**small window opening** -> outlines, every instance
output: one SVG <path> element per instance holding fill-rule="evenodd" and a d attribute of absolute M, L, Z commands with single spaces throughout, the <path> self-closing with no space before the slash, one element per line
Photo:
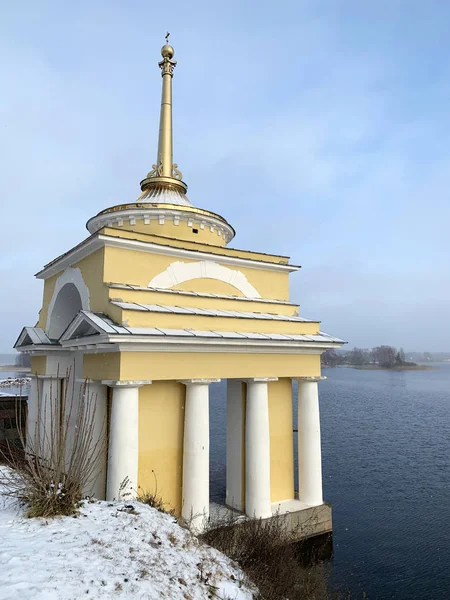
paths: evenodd
<path fill-rule="evenodd" d="M 192 229 L 193 233 L 198 234 L 198 229 L 194 228 Z"/>

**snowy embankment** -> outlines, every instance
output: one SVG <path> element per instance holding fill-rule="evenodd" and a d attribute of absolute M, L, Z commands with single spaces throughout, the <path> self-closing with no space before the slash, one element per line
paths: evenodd
<path fill-rule="evenodd" d="M 138 502 L 84 502 L 78 516 L 49 519 L 27 519 L 23 517 L 23 510 L 9 499 L 0 495 L 0 600 L 77 600 L 83 598 L 154 600 L 163 598 L 177 600 L 196 600 L 212 598 L 232 600 L 251 600 L 253 595 L 241 571 L 226 557 L 217 551 L 200 543 L 197 539 L 178 525 L 174 518 Z"/>

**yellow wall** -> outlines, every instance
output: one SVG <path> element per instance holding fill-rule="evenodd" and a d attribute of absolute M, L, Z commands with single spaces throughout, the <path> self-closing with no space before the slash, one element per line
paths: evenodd
<path fill-rule="evenodd" d="M 138 302 L 142 300 L 129 298 L 129 293 L 138 294 L 139 292 L 125 291 L 113 292 L 103 284 L 111 282 L 136 285 L 146 288 L 151 280 L 180 258 L 107 246 L 100 249 L 71 266 L 80 269 L 85 283 L 89 289 L 91 310 L 108 314 L 113 318 L 121 316 L 108 303 L 109 297 L 122 297 L 127 294 L 127 299 Z M 224 248 L 197 243 L 177 240 L 111 228 L 105 228 L 104 233 L 126 239 L 135 239 L 169 246 L 208 251 L 217 254 L 217 261 L 220 265 L 221 255 L 231 256 L 268 262 L 268 270 L 222 265 L 233 270 L 239 270 L 264 299 L 289 301 L 289 273 L 270 271 L 270 264 L 286 264 L 289 260 L 285 257 Z M 231 300 L 216 298 L 201 298 L 178 295 L 175 301 L 173 295 L 158 293 L 158 297 L 151 301 L 147 296 L 144 300 L 149 303 L 161 301 L 166 304 L 175 303 L 188 306 L 210 306 L 210 301 L 217 308 L 229 308 L 246 311 L 273 312 L 277 314 L 296 314 L 297 310 L 295 306 L 269 305 L 262 303 L 242 303 L 238 306 L 230 306 Z M 174 289 L 193 292 L 242 297 L 242 293 L 234 286 L 218 280 L 206 278 L 199 278 L 176 285 Z M 53 295 L 57 279 L 61 276 L 61 272 L 46 279 L 44 283 L 43 302 L 39 317 L 39 327 L 45 329 L 47 322 L 48 308 Z M 203 258 L 200 254 L 198 260 L 182 260 L 182 262 L 197 262 Z M 181 226 L 171 226 L 176 229 Z"/>
<path fill-rule="evenodd" d="M 269 416 L 270 438 L 270 460 L 271 482 L 271 501 L 275 502 L 294 498 L 294 471 L 293 438 L 292 390 L 292 384 L 290 379 L 281 378 L 278 382 L 269 382 Z"/>
<path fill-rule="evenodd" d="M 267 313 L 291 316 L 298 316 L 298 306 L 291 304 L 280 304 L 268 302 L 258 302 L 257 300 L 245 301 L 229 297 L 225 299 L 205 296 L 175 294 L 168 292 L 157 292 L 150 289 L 145 290 L 135 290 L 110 287 L 109 290 L 110 299 L 118 299 L 128 302 L 134 302 L 144 304 L 156 304 L 173 306 L 173 305 L 186 307 L 199 308 L 207 308 L 227 310 L 234 310 L 244 312 L 252 312 Z"/>
<path fill-rule="evenodd" d="M 72 266 L 80 268 L 85 283 L 89 289 L 91 310 L 95 312 L 106 312 L 108 305 L 108 291 L 106 287 L 103 283 L 104 257 L 105 248 L 102 248 Z"/>
<path fill-rule="evenodd" d="M 159 327 L 171 329 L 183 329 L 187 328 L 201 331 L 206 330 L 267 333 L 315 334 L 319 332 L 319 322 L 297 322 L 276 320 L 227 317 L 205 316 L 186 314 L 163 313 L 142 311 L 122 310 L 118 323 L 126 322 L 129 327 Z"/>
<path fill-rule="evenodd" d="M 289 377 L 320 376 L 320 355 L 258 354 L 195 352 L 122 352 L 109 352 L 96 354 L 85 354 L 83 358 L 83 377 L 98 380 L 150 380 L 154 381 L 169 380 L 179 380 L 195 378 L 233 378 L 242 379 L 256 377 Z"/>
<path fill-rule="evenodd" d="M 187 263 L 198 262 L 201 258 L 195 260 L 181 259 L 174 257 L 113 247 L 105 247 L 105 265 L 104 282 L 124 283 L 146 287 L 153 278 L 163 272 L 173 263 L 179 261 Z M 279 300 L 289 300 L 289 274 L 285 272 L 274 272 L 274 271 L 229 265 L 224 264 L 223 266 L 242 272 L 246 277 L 248 281 L 258 292 L 264 298 Z M 238 295 L 235 287 L 231 285 L 224 287 L 224 283 L 220 281 L 209 279 L 208 292 L 214 294 Z M 206 291 L 202 283 L 202 279 L 194 279 L 181 285 L 184 290 L 202 293 Z M 220 265 L 220 256 L 216 260 Z"/>
<path fill-rule="evenodd" d="M 47 357 L 45 356 L 32 356 L 31 359 L 31 373 L 34 374 L 45 374 L 46 372 Z"/>
<path fill-rule="evenodd" d="M 255 354 L 174 352 L 166 353 L 125 352 L 121 354 L 120 374 L 122 380 L 172 380 L 198 378 L 236 378 L 316 376 L 320 375 L 320 355 Z"/>
<path fill-rule="evenodd" d="M 289 258 L 284 256 L 231 248 L 224 248 L 219 245 L 217 247 L 206 244 L 202 244 L 197 241 L 188 242 L 184 240 L 170 239 L 166 237 L 161 237 L 157 235 L 150 235 L 117 228 L 109 228 L 105 227 L 101 232 L 119 238 L 137 240 L 174 247 L 200 251 L 222 255 L 230 256 L 278 264 L 288 264 Z"/>
<path fill-rule="evenodd" d="M 52 298 L 55 287 L 56 279 L 62 274 L 60 273 L 56 275 L 45 280 L 44 285 L 42 306 L 39 312 L 39 318 L 37 326 L 45 330 L 46 325 L 47 321 L 48 307 Z"/>
<path fill-rule="evenodd" d="M 220 295 L 231 295 L 239 297 L 244 297 L 241 291 L 227 283 L 218 280 L 207 278 L 200 278 L 188 281 L 174 286 L 169 289 L 185 291 L 194 291 L 198 293 L 212 293 Z M 211 288 L 216 291 L 211 292 Z"/>
<path fill-rule="evenodd" d="M 95 252 L 78 262 L 73 264 L 72 267 L 80 269 L 84 282 L 89 289 L 91 310 L 98 312 L 106 312 L 108 307 L 108 297 L 109 299 L 108 289 L 103 283 L 103 275 L 104 247 Z M 39 315 L 39 327 L 45 329 L 47 321 L 48 308 L 54 292 L 57 279 L 61 276 L 62 272 L 45 280 L 44 285 L 43 305 Z"/>
<path fill-rule="evenodd" d="M 120 380 L 120 353 L 116 352 L 108 352 L 110 353 L 92 354 L 85 354 L 83 358 L 83 378 L 90 378 L 94 380 Z"/>
<path fill-rule="evenodd" d="M 218 235 L 216 231 L 211 232 L 209 226 L 205 226 L 202 230 L 198 221 L 193 218 L 193 225 L 188 227 L 187 221 L 180 221 L 178 226 L 173 224 L 173 216 L 171 220 L 165 219 L 164 224 L 159 224 L 159 220 L 151 219 L 147 226 L 143 220 L 137 220 L 135 225 L 130 226 L 127 222 L 124 226 L 129 230 L 145 234 L 152 234 L 169 238 L 170 239 L 187 240 L 195 243 L 199 243 L 217 246 L 225 246 L 225 239 Z M 198 229 L 198 234 L 193 233 L 193 229 Z M 120 232 L 121 228 L 117 227 Z"/>
<path fill-rule="evenodd" d="M 184 422 L 185 385 L 172 381 L 161 381 L 141 387 L 139 391 L 139 458 L 138 485 L 141 492 L 156 492 L 167 504 L 166 508 L 175 509 L 177 515 L 181 513 L 182 493 L 183 436 Z"/>

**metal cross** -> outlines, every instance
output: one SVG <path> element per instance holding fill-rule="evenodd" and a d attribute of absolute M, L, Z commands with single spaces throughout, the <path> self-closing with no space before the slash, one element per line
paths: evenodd
<path fill-rule="evenodd" d="M 169 42 L 169 38 L 170 34 L 171 33 L 167 32 L 165 37 L 166 43 L 167 45 Z"/>

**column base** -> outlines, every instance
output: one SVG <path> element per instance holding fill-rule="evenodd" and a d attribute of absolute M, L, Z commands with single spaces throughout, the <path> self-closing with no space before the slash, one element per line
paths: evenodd
<path fill-rule="evenodd" d="M 309 539 L 331 534 L 332 530 L 332 508 L 330 504 L 325 503 L 319 506 L 312 507 L 306 505 L 298 500 L 292 499 L 273 503 L 271 504 L 272 516 L 264 519 L 263 522 L 273 519 L 279 519 L 294 543 Z M 242 512 L 237 511 L 228 506 L 216 503 L 211 503 L 210 508 L 210 522 L 213 527 L 216 522 L 218 526 L 223 526 L 224 523 L 237 526 L 241 523 L 251 519 Z"/>
<path fill-rule="evenodd" d="M 324 503 L 319 506 L 308 506 L 298 500 L 288 500 L 271 504 L 274 517 L 282 520 L 295 541 L 299 541 L 332 532 L 332 508 L 330 504 Z"/>

